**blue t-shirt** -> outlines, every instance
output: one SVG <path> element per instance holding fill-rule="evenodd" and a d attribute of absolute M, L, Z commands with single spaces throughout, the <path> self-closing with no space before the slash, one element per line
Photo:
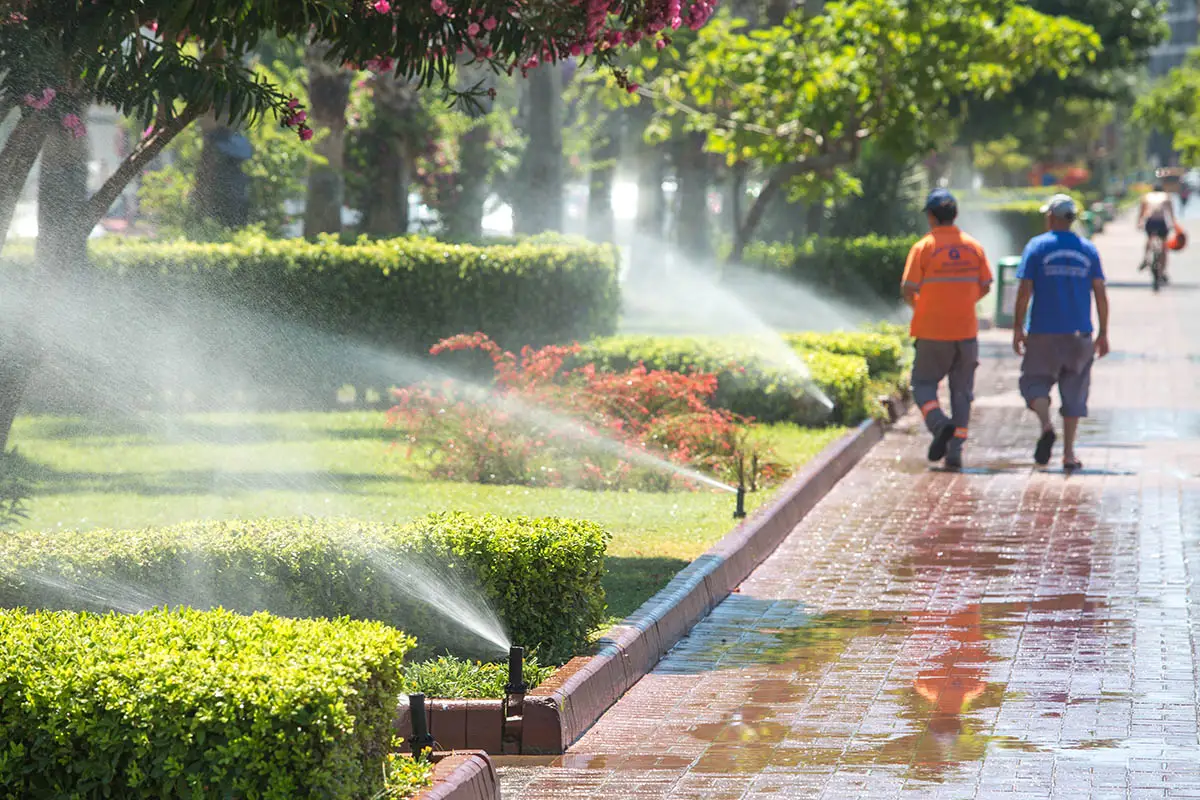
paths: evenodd
<path fill-rule="evenodd" d="M 1092 333 L 1092 282 L 1104 279 L 1098 250 L 1091 242 L 1067 231 L 1052 231 L 1033 238 L 1026 247 L 1017 274 L 1018 279 L 1033 281 L 1032 307 L 1028 322 L 1028 332 L 1050 334 Z"/>

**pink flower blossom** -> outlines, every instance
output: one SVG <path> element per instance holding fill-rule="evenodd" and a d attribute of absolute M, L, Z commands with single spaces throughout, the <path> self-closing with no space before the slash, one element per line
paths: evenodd
<path fill-rule="evenodd" d="M 449 10 L 448 6 L 445 0 L 432 0 L 430 6 L 434 13 L 440 16 L 445 16 Z"/>
<path fill-rule="evenodd" d="M 80 138 L 86 135 L 86 128 L 84 124 L 77 115 L 72 113 L 64 116 L 61 121 L 63 128 L 71 132 L 75 138 Z"/>
<path fill-rule="evenodd" d="M 297 108 L 300 104 L 298 99 L 293 97 L 288 100 L 287 105 L 288 109 L 293 109 Z"/>
<path fill-rule="evenodd" d="M 468 27 L 467 30 L 468 35 L 472 37 L 478 36 L 481 30 L 481 26 L 477 23 L 472 22 Z"/>
<path fill-rule="evenodd" d="M 640 88 L 640 84 L 636 83 L 629 83 L 627 87 L 628 93 L 633 94 L 637 93 Z"/>
<path fill-rule="evenodd" d="M 314 136 L 314 132 L 311 128 L 302 125 L 299 129 L 298 133 L 301 140 L 306 142 L 311 140 Z"/>
<path fill-rule="evenodd" d="M 391 4 L 386 0 L 375 0 L 372 6 L 377 13 L 382 14 L 388 14 L 391 10 Z"/>
<path fill-rule="evenodd" d="M 56 91 L 52 88 L 46 87 L 39 98 L 31 94 L 26 94 L 23 99 L 24 104 L 35 110 L 44 110 L 50 106 L 56 96 Z"/>
<path fill-rule="evenodd" d="M 497 19 L 493 16 L 489 16 L 484 20 L 483 25 L 484 29 L 490 32 L 494 30 L 499 24 Z"/>

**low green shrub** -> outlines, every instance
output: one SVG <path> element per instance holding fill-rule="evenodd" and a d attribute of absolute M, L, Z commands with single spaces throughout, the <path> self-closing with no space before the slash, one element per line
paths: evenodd
<path fill-rule="evenodd" d="M 130 615 L 0 610 L 0 794 L 10 798 L 180 798 L 235 797 L 280 800 L 308 797 L 354 800 L 371 798 L 384 788 L 384 762 L 392 740 L 396 699 L 401 688 L 401 663 L 413 640 L 380 623 L 282 619 L 265 614 L 246 617 L 222 610 L 204 612 L 184 609 Z"/>
<path fill-rule="evenodd" d="M 598 369 L 611 372 L 625 371 L 641 363 L 651 370 L 711 373 L 717 377 L 718 387 L 712 402 L 718 407 L 765 422 L 788 421 L 809 425 L 821 425 L 836 422 L 851 424 L 864 418 L 868 408 L 865 394 L 869 376 L 866 359 L 856 355 L 844 355 L 808 349 L 794 350 L 786 344 L 745 338 L 624 336 L 593 340 L 575 358 L 578 364 L 593 364 Z M 821 403 L 813 387 L 835 404 L 832 410 Z M 801 373 L 804 369 L 811 374 L 807 381 Z"/>
<path fill-rule="evenodd" d="M 844 355 L 860 356 L 866 360 L 869 372 L 872 377 L 899 371 L 905 366 L 907 352 L 906 339 L 889 333 L 862 331 L 864 332 L 802 333 L 786 334 L 782 337 L 790 345 L 799 350 L 822 351 Z"/>
<path fill-rule="evenodd" d="M 747 266 L 785 275 L 811 287 L 828 290 L 843 297 L 890 304 L 899 303 L 900 285 L 907 254 L 918 237 L 896 237 L 869 236 L 853 239 L 842 239 L 827 237 L 814 237 L 798 244 L 776 243 L 753 243 L 747 247 L 741 263 Z"/>
<path fill-rule="evenodd" d="M 504 697 L 508 676 L 507 663 L 476 661 L 448 656 L 443 656 L 436 659 L 407 663 L 404 669 L 404 693 L 421 692 L 432 698 L 497 699 Z M 531 690 L 543 682 L 555 671 L 555 667 L 541 665 L 535 656 L 527 654 L 524 664 L 523 679 Z"/>
<path fill-rule="evenodd" d="M 422 753 L 419 759 L 404 753 L 389 753 L 384 761 L 385 785 L 381 800 L 407 800 L 431 785 L 434 768 L 426 753 Z"/>
<path fill-rule="evenodd" d="M 107 366 L 106 385 L 140 400 L 159 381 L 177 392 L 224 396 L 237 389 L 273 389 L 265 397 L 294 402 L 310 394 L 330 402 L 339 386 L 386 387 L 407 382 L 410 365 L 395 354 L 424 355 L 435 342 L 452 335 L 485 331 L 509 349 L 582 340 L 616 331 L 620 303 L 616 250 L 574 239 L 535 239 L 517 244 L 485 247 L 444 244 L 431 239 L 405 238 L 339 244 L 333 236 L 317 242 L 273 239 L 247 232 L 226 243 L 102 239 L 90 247 L 94 269 L 86 290 L 95 318 L 82 313 L 72 333 Z M 18 258 L 0 272 L 0 289 L 11 295 L 38 289 L 24 284 L 29 263 Z"/>
<path fill-rule="evenodd" d="M 245 612 L 263 610 L 294 617 L 348 617 L 385 622 L 416 636 L 422 654 L 433 655 L 447 650 L 466 656 L 495 656 L 499 649 L 455 622 L 462 621 L 487 629 L 489 619 L 477 609 L 490 605 L 514 642 L 533 648 L 549 662 L 571 657 L 587 644 L 590 633 L 604 621 L 603 558 L 609 535 L 594 523 L 564 519 L 442 513 L 400 525 L 341 520 L 298 519 L 201 522 L 131 531 L 17 532 L 0 538 L 0 606 L 79 610 L 132 609 L 163 605 L 219 606 Z"/>

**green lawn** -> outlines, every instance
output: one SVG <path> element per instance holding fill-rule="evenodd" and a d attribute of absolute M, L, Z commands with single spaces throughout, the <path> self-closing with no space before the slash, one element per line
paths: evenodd
<path fill-rule="evenodd" d="M 192 519 L 311 515 L 398 521 L 441 510 L 578 517 L 597 521 L 613 533 L 606 583 L 613 617 L 624 617 L 732 527 L 733 497 L 719 492 L 636 493 L 494 486 L 426 481 L 392 441 L 382 412 L 222 414 L 94 419 L 28 416 L 17 421 L 12 439 L 36 483 L 28 528 L 127 528 L 166 524 Z M 782 424 L 762 430 L 782 460 L 800 465 L 845 432 L 842 428 L 810 430 Z M 767 498 L 762 491 L 748 498 L 751 509 Z"/>

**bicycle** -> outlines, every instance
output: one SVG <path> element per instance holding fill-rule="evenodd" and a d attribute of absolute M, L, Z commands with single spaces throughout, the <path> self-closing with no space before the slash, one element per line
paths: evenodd
<path fill-rule="evenodd" d="M 1150 236 L 1150 250 L 1149 263 L 1143 265 L 1149 267 L 1152 275 L 1152 290 L 1157 293 L 1166 281 L 1164 276 L 1165 246 L 1165 240 L 1159 236 Z"/>

